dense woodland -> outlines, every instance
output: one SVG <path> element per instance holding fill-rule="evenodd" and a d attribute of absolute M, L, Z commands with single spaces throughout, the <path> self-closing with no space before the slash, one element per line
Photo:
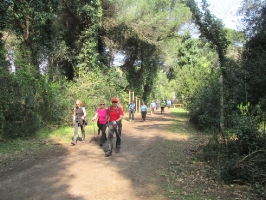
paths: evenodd
<path fill-rule="evenodd" d="M 190 121 L 199 129 L 212 136 L 210 141 L 204 148 L 204 158 L 221 169 L 221 178 L 226 181 L 252 184 L 261 196 L 266 197 L 266 135 L 265 131 L 266 109 L 266 2 L 262 0 L 243 0 L 239 12 L 242 17 L 240 31 L 225 28 L 223 22 L 212 14 L 205 0 L 199 3 L 192 0 L 79 0 L 74 1 L 62 0 L 2 0 L 0 4 L 0 83 L 0 143 L 17 138 L 33 137 L 38 130 L 54 125 L 65 126 L 70 124 L 73 107 L 76 99 L 82 100 L 90 117 L 101 100 L 109 102 L 111 97 L 116 96 L 126 105 L 128 100 L 128 91 L 134 91 L 137 96 L 147 103 L 156 99 L 176 99 L 184 104 L 190 115 Z"/>

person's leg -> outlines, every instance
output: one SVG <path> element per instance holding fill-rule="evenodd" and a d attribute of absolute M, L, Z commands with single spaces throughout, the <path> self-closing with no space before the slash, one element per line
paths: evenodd
<path fill-rule="evenodd" d="M 98 133 L 99 136 L 100 134 L 101 128 L 99 122 L 99 118 L 97 121 Z"/>
<path fill-rule="evenodd" d="M 146 121 L 146 116 L 147 112 L 143 112 L 143 120 Z"/>
<path fill-rule="evenodd" d="M 73 141 L 71 142 L 74 146 L 76 144 L 78 136 L 78 122 L 75 122 L 74 127 L 74 132 Z"/>
<path fill-rule="evenodd" d="M 112 123 L 109 123 L 108 138 L 108 149 L 105 155 L 107 156 L 111 156 L 112 154 L 113 144 L 113 140 L 114 128 Z"/>
<path fill-rule="evenodd" d="M 82 141 L 85 142 L 85 127 L 84 122 L 81 126 L 80 124 L 82 135 Z"/>
<path fill-rule="evenodd" d="M 116 136 L 116 152 L 118 153 L 120 151 L 121 145 L 121 136 L 122 128 L 122 124 L 123 123 L 119 122 L 117 124 L 117 129 L 115 130 Z"/>
<path fill-rule="evenodd" d="M 106 131 L 105 133 L 106 129 L 106 124 L 100 124 L 101 129 L 102 133 L 100 141 L 100 146 L 102 146 L 105 141 L 106 137 Z"/>
<path fill-rule="evenodd" d="M 134 109 L 132 112 L 132 120 L 134 120 Z"/>
<path fill-rule="evenodd" d="M 129 121 L 131 121 L 131 111 L 129 109 Z"/>

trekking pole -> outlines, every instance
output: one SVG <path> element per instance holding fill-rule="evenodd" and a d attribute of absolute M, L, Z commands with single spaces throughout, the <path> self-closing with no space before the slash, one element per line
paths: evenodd
<path fill-rule="evenodd" d="M 93 120 L 93 124 L 94 134 L 94 140 L 96 143 L 96 138 L 95 133 L 96 135 L 95 131 L 95 127 L 94 122 Z M 90 141 L 91 142 L 93 139 L 90 140 Z"/>
<path fill-rule="evenodd" d="M 96 144 L 96 138 L 95 125 L 93 121 L 94 136 L 94 140 Z"/>

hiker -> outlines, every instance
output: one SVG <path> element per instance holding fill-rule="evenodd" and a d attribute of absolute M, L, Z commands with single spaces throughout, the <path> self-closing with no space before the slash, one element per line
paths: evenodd
<path fill-rule="evenodd" d="M 141 115 L 144 123 L 146 121 L 147 107 L 145 103 L 146 102 L 142 102 L 142 104 L 140 108 L 141 112 Z"/>
<path fill-rule="evenodd" d="M 102 133 L 100 141 L 100 146 L 103 146 L 103 143 L 105 143 L 107 139 L 106 134 L 107 120 L 108 110 L 109 109 L 105 108 L 105 103 L 103 102 L 100 103 L 100 108 L 97 109 L 95 115 L 92 119 L 92 121 L 96 120 L 98 117 L 97 123 L 99 130 L 98 129 L 98 136 L 100 132 L 99 131 L 100 130 Z"/>
<path fill-rule="evenodd" d="M 118 103 L 118 99 L 114 97 L 110 100 L 112 101 L 112 105 L 108 108 L 108 128 L 109 126 L 108 133 L 108 149 L 105 155 L 107 157 L 112 155 L 114 132 L 116 135 L 116 152 L 117 154 L 120 150 L 121 146 L 121 137 L 122 123 L 122 119 L 124 115 L 122 108 L 117 105 Z"/>
<path fill-rule="evenodd" d="M 158 110 L 160 105 L 160 103 L 158 99 L 157 98 L 155 105 L 156 103 L 156 110 Z"/>
<path fill-rule="evenodd" d="M 72 140 L 71 144 L 76 145 L 78 137 L 78 127 L 82 128 L 81 129 L 82 135 L 82 142 L 85 142 L 85 120 L 86 114 L 85 107 L 82 107 L 82 103 L 81 100 L 76 100 L 76 107 L 74 108 L 73 117 L 73 121 L 74 131 L 73 142 Z"/>
<path fill-rule="evenodd" d="M 162 100 L 160 106 L 161 104 L 161 114 L 165 112 L 164 111 L 165 105 L 166 105 L 164 100 Z"/>
<path fill-rule="evenodd" d="M 154 110 L 156 106 L 155 102 L 153 101 L 150 103 L 151 115 L 154 114 Z"/>
<path fill-rule="evenodd" d="M 131 104 L 130 102 L 128 109 L 129 107 L 129 121 L 134 120 L 135 106 L 135 104 L 133 100 L 132 99 Z"/>
<path fill-rule="evenodd" d="M 171 104 L 171 100 L 167 100 L 167 105 L 168 109 L 170 109 L 172 102 Z"/>

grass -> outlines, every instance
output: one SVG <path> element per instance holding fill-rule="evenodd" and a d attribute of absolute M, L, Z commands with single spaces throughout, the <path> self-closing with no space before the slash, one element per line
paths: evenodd
<path fill-rule="evenodd" d="M 230 199 L 236 199 L 230 196 L 230 193 L 222 194 L 224 189 L 215 179 L 217 171 L 206 164 L 199 161 L 196 155 L 189 153 L 189 149 L 193 148 L 207 140 L 208 136 L 194 129 L 194 128 L 189 122 L 189 118 L 188 114 L 184 109 L 178 108 L 172 108 L 171 111 L 174 116 L 174 119 L 167 129 L 167 132 L 176 136 L 181 136 L 171 140 L 162 140 L 153 148 L 157 148 L 158 152 L 162 149 L 165 149 L 164 158 L 166 162 L 162 163 L 161 167 L 155 170 L 159 180 L 161 180 L 165 195 L 168 199 L 200 200 L 211 199 L 209 200 Z M 37 133 L 36 137 L 32 138 L 18 139 L 6 143 L 0 142 L 0 167 L 7 165 L 15 160 L 45 151 L 56 147 L 52 144 L 70 144 L 73 134 L 73 127 L 61 127 L 63 128 L 44 129 Z M 97 126 L 96 123 L 87 125 L 85 129 L 87 139 L 97 133 Z M 248 199 L 246 198 L 238 198 L 241 199 Z"/>
<path fill-rule="evenodd" d="M 180 135 L 185 135 L 190 136 L 195 133 L 195 129 L 193 127 L 189 122 L 189 116 L 187 111 L 181 108 L 171 108 L 171 112 L 174 116 L 174 120 L 171 125 L 167 128 L 168 131 L 172 133 L 176 133 Z"/>
<path fill-rule="evenodd" d="M 156 148 L 160 149 L 164 149 L 164 158 L 168 162 L 163 163 L 161 168 L 155 171 L 159 179 L 163 183 L 164 191 L 164 195 L 170 199 L 191 200 L 208 200 L 231 199 L 249 199 L 247 198 L 241 198 L 245 195 L 250 196 L 242 191 L 237 191 L 236 188 L 231 188 L 221 183 L 217 175 L 219 171 L 215 169 L 207 163 L 201 161 L 198 157 L 198 151 L 202 150 L 198 146 L 206 144 L 210 136 L 203 133 L 204 132 L 197 131 L 191 123 L 189 123 L 189 118 L 188 114 L 184 109 L 178 108 L 174 108 L 170 110 L 174 116 L 174 119 L 167 129 L 168 133 L 174 135 L 176 139 L 162 140 L 157 144 Z M 233 191 L 235 195 L 232 195 Z M 196 150 L 192 151 L 189 150 Z"/>
<path fill-rule="evenodd" d="M 74 131 L 73 127 L 62 127 L 60 128 L 50 128 L 44 129 L 38 132 L 35 137 L 20 139 L 16 139 L 11 141 L 5 142 L 0 142 L 0 166 L 3 166 L 25 156 L 27 156 L 40 153 L 48 150 L 54 148 L 54 144 L 70 144 L 73 136 L 73 131 Z M 89 124 L 85 129 L 86 137 L 89 138 L 94 135 L 94 131 L 97 132 L 97 127 L 96 123 L 94 124 Z M 79 130 L 79 134 L 81 137 L 80 128 Z"/>

